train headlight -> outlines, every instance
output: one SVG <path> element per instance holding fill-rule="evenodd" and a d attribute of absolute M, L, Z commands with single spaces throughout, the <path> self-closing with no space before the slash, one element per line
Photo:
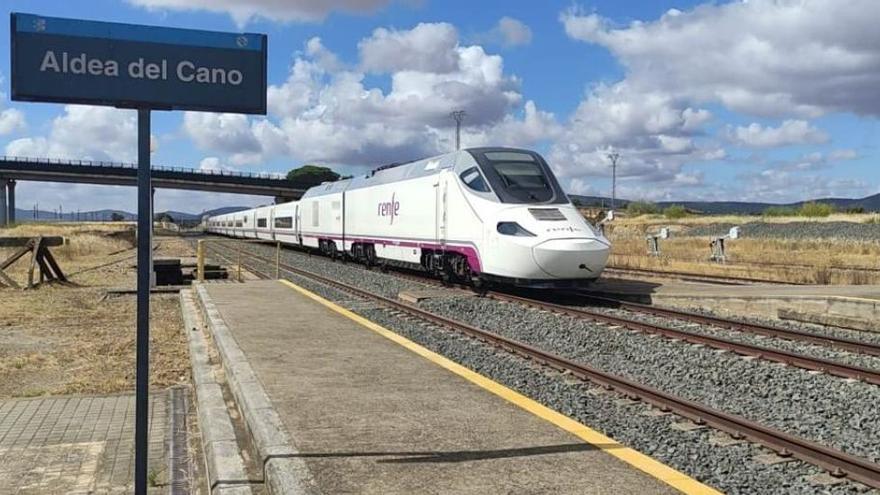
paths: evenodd
<path fill-rule="evenodd" d="M 499 222 L 497 225 L 497 230 L 500 234 L 514 236 L 531 237 L 535 237 L 535 234 L 527 230 L 515 222 Z"/>

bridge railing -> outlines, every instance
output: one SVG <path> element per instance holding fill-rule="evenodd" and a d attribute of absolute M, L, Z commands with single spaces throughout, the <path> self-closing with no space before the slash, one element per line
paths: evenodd
<path fill-rule="evenodd" d="M 3 155 L 0 160 L 28 164 L 53 164 L 71 166 L 80 166 L 113 168 L 136 169 L 138 164 L 123 162 L 46 158 L 41 158 L 14 156 L 9 156 Z M 206 175 L 213 175 L 265 179 L 273 179 L 282 180 L 286 178 L 284 174 L 268 172 L 259 172 L 257 173 L 226 170 L 204 169 L 196 169 L 184 167 L 163 166 L 153 165 L 152 170 L 188 173 Z"/>

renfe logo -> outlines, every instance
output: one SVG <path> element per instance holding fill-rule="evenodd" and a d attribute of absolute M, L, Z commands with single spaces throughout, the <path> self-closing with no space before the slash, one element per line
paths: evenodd
<path fill-rule="evenodd" d="M 399 210 L 400 206 L 399 202 L 395 200 L 395 195 L 393 192 L 390 202 L 382 202 L 378 203 L 378 216 L 383 217 L 390 216 L 390 224 L 393 224 L 395 217 L 399 216 Z"/>

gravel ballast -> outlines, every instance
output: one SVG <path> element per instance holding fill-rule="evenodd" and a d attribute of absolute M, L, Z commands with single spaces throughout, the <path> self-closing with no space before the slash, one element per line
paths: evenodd
<path fill-rule="evenodd" d="M 844 494 L 865 493 L 869 488 L 857 483 L 849 482 L 823 487 L 813 484 L 809 479 L 824 472 L 820 469 L 799 461 L 768 465 L 758 459 L 769 451 L 747 442 L 721 447 L 712 444 L 714 439 L 726 435 L 707 428 L 684 432 L 674 426 L 687 421 L 674 415 L 653 415 L 656 410 L 640 402 L 633 402 L 588 383 L 575 379 L 496 349 L 470 338 L 399 316 L 385 309 L 365 309 L 348 295 L 292 274 L 287 278 L 329 299 L 348 307 L 357 313 L 471 369 L 598 430 L 620 442 L 656 459 L 726 493 L 735 494 L 792 494 L 813 493 Z"/>
<path fill-rule="evenodd" d="M 743 238 L 770 239 L 838 240 L 875 242 L 880 240 L 880 224 L 863 224 L 851 222 L 817 222 L 791 222 L 781 223 L 759 222 L 750 222 L 740 225 L 740 233 Z M 725 236 L 735 224 L 722 223 L 692 227 L 679 234 L 683 236 L 708 237 Z"/>
<path fill-rule="evenodd" d="M 564 316 L 534 311 L 518 305 L 472 297 L 454 297 L 427 301 L 424 308 L 515 338 L 636 381 L 789 431 L 876 461 L 880 455 L 879 420 L 870 412 L 880 397 L 879 388 L 764 362 L 748 361 L 730 354 L 660 338 L 654 338 Z M 648 417 L 641 414 L 649 408 L 641 403 L 622 405 L 619 396 L 596 392 L 594 387 L 499 352 L 473 340 L 393 316 L 383 309 L 359 309 L 354 310 L 436 351 L 602 431 L 616 439 L 730 493 L 811 493 L 819 490 L 803 478 L 821 471 L 798 461 L 766 466 L 751 458 L 763 450 L 749 443 L 720 448 L 708 444 L 709 438 L 718 434 L 707 429 L 687 433 L 668 428 L 682 419 L 672 416 Z M 393 298 L 400 290 L 429 287 L 416 282 L 291 251 L 283 251 L 283 261 Z M 293 280 L 331 299 L 346 301 L 351 297 L 292 275 Z M 829 493 L 851 493 L 860 489 L 858 484 L 846 483 L 821 489 Z M 267 256 L 274 249 L 267 246 L 253 246 Z"/>

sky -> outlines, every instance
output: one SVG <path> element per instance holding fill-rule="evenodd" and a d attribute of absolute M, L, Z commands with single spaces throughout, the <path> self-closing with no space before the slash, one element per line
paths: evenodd
<path fill-rule="evenodd" d="M 453 110 L 465 109 L 462 146 L 514 146 L 537 150 L 545 156 L 568 193 L 611 196 L 610 152 L 619 153 L 617 197 L 646 200 L 724 200 L 789 202 L 820 197 L 861 197 L 880 192 L 880 173 L 876 170 L 880 75 L 880 4 L 876 0 L 614 1 L 309 0 L 92 0 L 88 3 L 44 0 L 2 0 L 4 11 L 209 30 L 268 34 L 268 116 L 191 112 L 153 112 L 153 164 L 280 174 L 307 163 L 325 165 L 345 174 L 364 173 L 379 165 L 440 154 L 454 149 Z M 136 116 L 133 111 L 102 107 L 14 102 L 9 99 L 9 48 L 0 45 L 0 146 L 8 156 L 136 161 Z M 19 183 L 18 208 L 81 210 L 112 208 L 136 210 L 134 188 L 86 185 Z M 197 212 L 221 206 L 266 204 L 270 198 L 160 189 L 155 209 Z M 8 45 L 10 23 L 0 23 L 0 40 Z"/>

